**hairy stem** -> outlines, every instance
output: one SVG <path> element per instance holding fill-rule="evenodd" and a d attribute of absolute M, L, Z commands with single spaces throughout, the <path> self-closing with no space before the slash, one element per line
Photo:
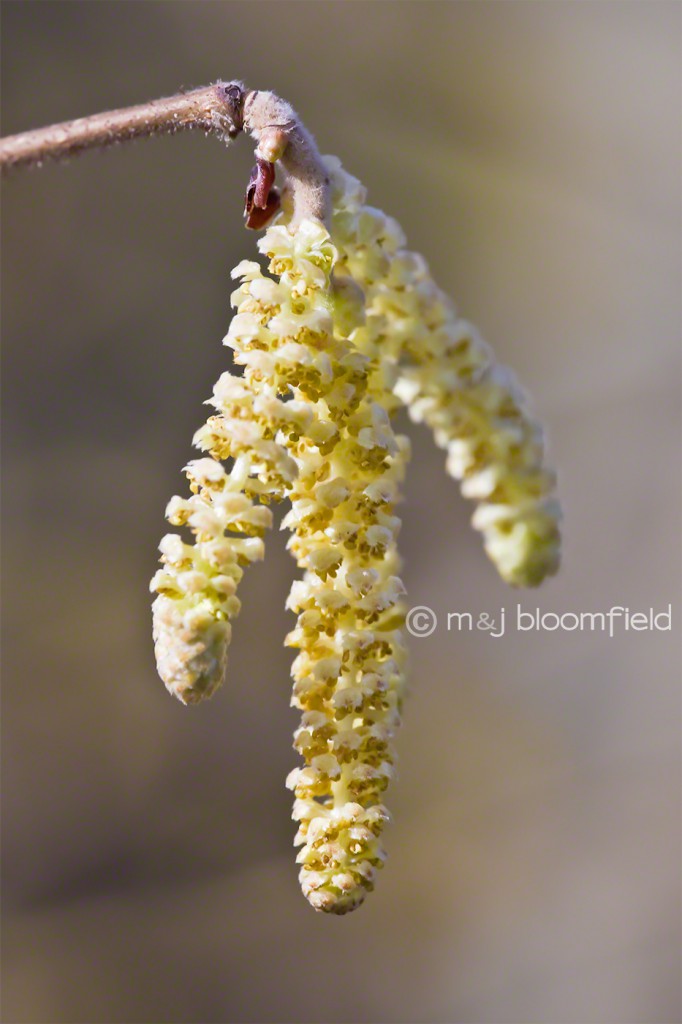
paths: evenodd
<path fill-rule="evenodd" d="M 213 85 L 135 106 L 102 113 L 0 139 L 0 172 L 22 167 L 39 166 L 46 161 L 71 157 L 90 149 L 106 147 L 120 142 L 159 134 L 198 129 L 226 141 L 234 138 L 242 131 L 248 132 L 257 142 L 256 156 L 260 167 L 279 161 L 286 175 L 286 187 L 291 211 L 290 226 L 308 217 L 317 218 L 329 226 L 330 206 L 330 179 L 314 140 L 290 105 L 271 92 L 247 91 L 241 82 L 219 82 Z M 263 215 L 247 221 L 249 227 L 262 227 L 277 210 L 278 202 L 269 203 L 271 179 L 267 190 L 256 205 Z"/>
<path fill-rule="evenodd" d="M 124 141 L 160 134 L 199 129 L 224 139 L 235 137 L 242 129 L 243 107 L 246 93 L 240 82 L 219 82 L 213 85 L 130 107 L 101 113 L 0 139 L 0 170 L 4 172 L 17 167 L 40 166 L 44 161 L 72 157 L 92 148 L 101 148 Z"/>

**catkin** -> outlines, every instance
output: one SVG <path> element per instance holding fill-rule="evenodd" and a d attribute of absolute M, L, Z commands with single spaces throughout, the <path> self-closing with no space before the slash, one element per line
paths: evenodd
<path fill-rule="evenodd" d="M 266 273 L 257 262 L 242 261 L 232 274 L 240 281 L 231 298 L 237 310 L 225 339 L 242 374 L 223 373 L 209 402 L 215 410 L 193 440 L 205 455 L 186 466 L 192 496 L 172 498 L 166 513 L 170 524 L 188 529 L 190 538 L 168 533 L 161 542 L 162 567 L 152 580 L 155 648 L 160 673 L 170 691 L 187 704 L 211 695 L 223 679 L 232 623 L 241 606 L 236 591 L 246 566 L 263 557 L 263 535 L 273 522 L 269 504 L 287 498 L 292 506 L 281 522 L 302 577 L 294 582 L 286 605 L 298 618 L 285 643 L 294 649 L 292 704 L 302 712 L 293 743 L 303 761 L 286 779 L 293 792 L 301 886 L 313 908 L 342 915 L 362 904 L 385 860 L 381 836 L 388 817 L 383 795 L 395 773 L 394 738 L 400 723 L 407 664 L 396 508 L 409 456 L 409 439 L 393 432 L 392 417 L 404 403 L 414 421 L 424 421 L 447 453 L 447 471 L 461 482 L 462 493 L 476 503 L 473 522 L 502 578 L 515 585 L 535 585 L 558 568 L 560 511 L 553 496 L 554 476 L 545 464 L 544 438 L 516 381 L 435 284 L 422 257 L 408 251 L 398 223 L 367 204 L 365 188 L 330 157 L 306 192 L 304 163 L 287 150 L 287 107 L 267 93 L 256 96 L 249 109 L 262 160 L 282 159 L 292 176 L 284 216 L 261 237 L 259 248 L 269 262 Z M 331 216 L 325 181 L 331 179 Z"/>

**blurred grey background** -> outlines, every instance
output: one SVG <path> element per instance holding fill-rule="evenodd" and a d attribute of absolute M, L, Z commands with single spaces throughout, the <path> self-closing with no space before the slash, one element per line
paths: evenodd
<path fill-rule="evenodd" d="M 229 269 L 256 250 L 240 214 L 252 149 L 243 138 L 229 151 L 197 134 L 147 141 L 12 177 L 3 185 L 4 515 L 4 1019 L 8 1022 L 367 1022 L 655 1024 L 680 1021 L 680 210 L 680 5 L 676 3 L 155 3 L 3 3 L 2 114 L 6 134 L 232 77 L 279 91 L 298 108 L 325 152 L 335 152 L 369 187 L 371 200 L 397 217 L 442 284 L 527 385 L 549 430 L 566 516 L 564 570 L 537 593 L 516 594 L 499 582 L 468 525 L 469 512 L 425 431 L 410 427 L 415 447 L 405 506 L 403 543 L 410 600 L 440 612 L 535 608 L 556 612 L 674 607 L 672 633 L 463 633 L 412 640 L 412 690 L 399 743 L 401 777 L 390 792 L 389 862 L 366 906 L 343 920 L 317 916 L 298 893 L 285 776 L 296 763 L 285 635 L 294 619 L 282 608 L 294 571 L 278 532 L 269 538 L 267 559 L 245 578 L 226 685 L 209 705 L 187 710 L 169 697 L 154 673 L 148 591 L 167 499 L 185 487 L 181 471 L 215 379 L 228 364 Z"/>

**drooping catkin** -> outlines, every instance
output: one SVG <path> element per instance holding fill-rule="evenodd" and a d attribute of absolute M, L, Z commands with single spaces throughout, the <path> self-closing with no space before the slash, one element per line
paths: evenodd
<path fill-rule="evenodd" d="M 159 595 L 153 603 L 153 627 L 158 670 L 168 689 L 186 705 L 211 696 L 223 679 L 231 633 L 230 621 L 239 613 L 240 604 L 235 592 L 247 565 L 263 557 L 263 533 L 273 522 L 267 503 L 282 500 L 297 471 L 294 463 L 276 437 L 294 433 L 311 417 L 306 404 L 283 402 L 279 396 L 284 384 L 274 367 L 265 366 L 261 357 L 267 347 L 267 331 L 263 324 L 277 299 L 274 283 L 262 280 L 259 316 L 253 314 L 254 300 L 242 285 L 232 297 L 240 311 L 232 321 L 224 343 L 235 350 L 234 362 L 246 366 L 242 377 L 225 372 L 215 386 L 211 403 L 217 411 L 195 435 L 194 445 L 213 456 L 190 462 L 186 469 L 193 495 L 189 498 L 173 497 L 165 515 L 173 525 L 189 527 L 193 535 L 190 544 L 174 533 L 165 536 L 161 544 L 163 567 L 152 580 L 151 589 Z M 258 263 L 244 261 L 233 273 L 247 281 L 261 276 Z M 226 472 L 219 460 L 228 460 L 231 468 Z"/>
<path fill-rule="evenodd" d="M 380 348 L 394 396 L 407 406 L 411 419 L 428 423 L 439 446 L 447 449 L 446 471 L 461 482 L 462 494 L 478 503 L 471 523 L 482 532 L 486 551 L 506 582 L 522 586 L 534 586 L 558 569 L 560 508 L 553 494 L 556 476 L 545 466 L 545 447 L 541 428 L 529 411 L 527 398 L 510 371 L 496 363 L 491 350 L 471 324 L 459 318 L 450 300 L 434 283 L 424 258 L 405 249 L 405 237 L 396 221 L 366 204 L 366 192 L 359 182 L 344 171 L 336 158 L 325 158 L 332 180 L 333 217 L 332 233 L 339 252 L 338 274 L 346 274 L 364 290 L 367 322 L 352 337 L 362 352 L 368 342 Z"/>
<path fill-rule="evenodd" d="M 372 392 L 368 360 L 344 337 L 344 309 L 339 312 L 331 278 L 337 254 L 322 223 L 308 220 L 292 235 L 284 226 L 269 229 L 259 246 L 270 258 L 270 269 L 286 288 L 283 301 L 270 320 L 273 359 L 281 361 L 287 353 L 295 359 L 297 380 L 291 382 L 293 400 L 307 399 L 312 418 L 297 438 L 284 441 L 298 469 L 289 494 L 292 506 L 282 525 L 292 530 L 289 547 L 305 575 L 292 588 L 287 606 L 298 614 L 298 622 L 286 642 L 299 651 L 292 669 L 294 683 L 292 703 L 304 713 L 294 743 L 306 764 L 290 773 L 288 784 L 295 792 L 294 816 L 298 821 L 300 879 L 304 893 L 315 908 L 342 914 L 361 904 L 385 858 L 378 837 L 388 816 L 381 798 L 393 772 L 392 738 L 399 724 L 406 652 L 400 630 L 402 588 L 396 544 L 399 522 L 393 511 L 407 446 L 395 438 L 386 412 Z"/>

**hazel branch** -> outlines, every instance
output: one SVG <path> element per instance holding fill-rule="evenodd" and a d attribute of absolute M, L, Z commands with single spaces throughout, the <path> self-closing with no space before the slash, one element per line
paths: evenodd
<path fill-rule="evenodd" d="M 242 128 L 242 113 L 246 94 L 240 82 L 219 82 L 213 85 L 134 106 L 100 113 L 0 139 L 0 168 L 3 172 L 20 167 L 41 166 L 45 161 L 67 158 L 95 148 L 102 148 L 129 140 L 198 129 L 223 139 L 235 137 Z"/>

